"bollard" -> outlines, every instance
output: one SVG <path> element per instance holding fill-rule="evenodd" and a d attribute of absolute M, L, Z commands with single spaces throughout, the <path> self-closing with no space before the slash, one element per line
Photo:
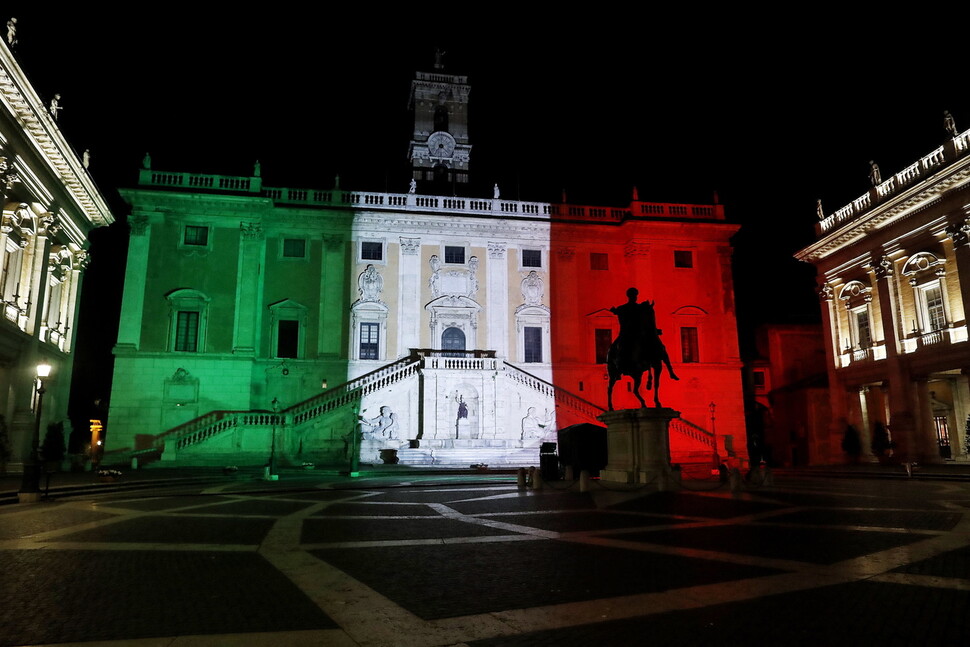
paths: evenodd
<path fill-rule="evenodd" d="M 520 467 L 517 471 L 517 487 L 520 489 L 526 489 L 526 475 L 524 467 Z"/>
<path fill-rule="evenodd" d="M 580 473 L 579 484 L 580 482 L 580 492 L 583 493 L 587 492 L 589 489 L 589 472 L 586 470 L 582 470 Z"/>
<path fill-rule="evenodd" d="M 571 465 L 566 465 L 564 473 L 564 480 L 571 481 L 575 480 L 573 466 Z"/>
<path fill-rule="evenodd" d="M 137 470 L 138 468 L 138 458 L 136 457 L 132 457 L 131 462 L 131 469 L 133 470 Z"/>
<path fill-rule="evenodd" d="M 528 470 L 526 484 L 527 488 L 532 488 L 534 483 L 535 473 L 536 475 L 536 469 L 533 465 Z"/>
<path fill-rule="evenodd" d="M 543 489 L 543 481 L 541 469 L 536 469 L 534 473 L 533 482 L 532 486 L 534 490 L 539 490 Z"/>
<path fill-rule="evenodd" d="M 729 472 L 729 478 L 730 490 L 733 492 L 740 492 L 742 489 L 742 480 L 739 468 L 731 468 Z"/>

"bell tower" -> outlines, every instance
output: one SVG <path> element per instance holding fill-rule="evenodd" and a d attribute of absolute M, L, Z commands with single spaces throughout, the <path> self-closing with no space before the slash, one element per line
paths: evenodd
<path fill-rule="evenodd" d="M 442 62 L 443 52 L 436 50 L 434 72 L 417 72 L 411 86 L 410 107 L 414 116 L 414 126 L 409 152 L 413 178 L 421 185 L 433 185 L 433 189 L 426 192 L 443 193 L 454 193 L 458 185 L 466 185 L 469 180 L 469 163 L 471 147 L 468 136 L 468 102 L 470 91 L 466 76 L 446 73 Z"/>

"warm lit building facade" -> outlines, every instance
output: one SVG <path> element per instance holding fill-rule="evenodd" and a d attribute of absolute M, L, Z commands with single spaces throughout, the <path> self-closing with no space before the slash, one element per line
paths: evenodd
<path fill-rule="evenodd" d="M 130 247 L 107 434 L 108 451 L 161 452 L 161 459 L 192 463 L 254 463 L 275 449 L 289 464 L 304 461 L 339 463 L 359 451 L 362 460 L 374 461 L 393 448 L 402 462 L 417 464 L 536 464 L 539 443 L 555 439 L 555 429 L 578 422 L 595 422 L 606 400 L 604 353 L 618 331 L 616 317 L 603 309 L 621 304 L 630 285 L 657 304 L 658 323 L 681 382 L 662 377 L 662 403 L 682 412 L 684 420 L 675 423 L 674 453 L 744 457 L 744 429 L 729 242 L 738 227 L 726 222 L 722 205 L 660 205 L 636 200 L 621 209 L 500 199 L 435 195 L 467 181 L 466 78 L 438 72 L 417 75 L 412 90 L 416 129 L 410 145 L 414 183 L 408 194 L 264 187 L 259 176 L 230 177 L 141 170 L 138 187 L 121 191 L 132 207 Z M 723 414 L 716 436 L 704 425 L 712 400 Z M 636 406 L 623 383 L 617 387 L 617 407 Z M 363 446 L 354 450 L 354 430 L 362 432 Z"/>
<path fill-rule="evenodd" d="M 965 426 L 970 410 L 967 373 L 970 368 L 966 305 L 970 300 L 970 206 L 970 130 L 947 140 L 944 144 L 841 209 L 823 218 L 816 227 L 818 240 L 796 256 L 816 266 L 820 282 L 833 418 L 827 437 L 818 439 L 819 455 L 814 462 L 842 462 L 846 457 L 840 445 L 847 425 L 853 425 L 860 434 L 864 459 L 936 462 L 950 458 L 965 460 Z M 894 447 L 881 451 L 879 440 L 887 428 Z"/>
<path fill-rule="evenodd" d="M 0 45 L 0 186 L 3 198 L 0 231 L 0 291 L 3 295 L 0 316 L 0 392 L 5 394 L 0 411 L 11 435 L 11 462 L 18 465 L 29 450 L 35 422 L 35 380 L 37 364 L 46 361 L 52 368 L 43 405 L 43 430 L 48 422 L 64 421 L 67 434 L 71 430 L 66 414 L 72 373 L 76 315 L 83 270 L 87 261 L 88 234 L 93 228 L 110 224 L 113 218 L 91 178 L 5 45 Z"/>

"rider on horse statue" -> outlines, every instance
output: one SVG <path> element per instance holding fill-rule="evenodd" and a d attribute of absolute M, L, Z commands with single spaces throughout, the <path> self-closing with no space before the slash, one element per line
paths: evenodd
<path fill-rule="evenodd" d="M 645 370 L 649 368 L 647 358 L 659 356 L 667 368 L 671 379 L 679 380 L 673 370 L 665 347 L 659 338 L 661 331 L 657 329 L 652 302 L 637 303 L 638 289 L 630 287 L 627 291 L 628 303 L 608 309 L 619 319 L 620 332 L 616 340 L 618 360 L 622 368 L 627 368 Z"/>
<path fill-rule="evenodd" d="M 607 359 L 609 382 L 607 395 L 609 410 L 613 409 L 612 397 L 613 387 L 623 374 L 633 378 L 633 393 L 643 407 L 647 406 L 639 392 L 642 375 L 647 373 L 647 389 L 653 388 L 655 406 L 660 407 L 659 393 L 660 377 L 662 366 L 666 365 L 669 376 L 675 380 L 679 379 L 674 372 L 667 352 L 659 337 L 661 331 L 657 329 L 653 302 L 648 301 L 637 303 L 638 291 L 635 287 L 627 290 L 628 303 L 608 309 L 619 318 L 620 334 L 610 347 Z"/>

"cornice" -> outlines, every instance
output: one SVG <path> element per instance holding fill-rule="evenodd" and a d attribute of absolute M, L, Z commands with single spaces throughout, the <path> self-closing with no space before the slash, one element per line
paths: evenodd
<path fill-rule="evenodd" d="M 966 155 L 932 176 L 885 202 L 871 209 L 865 214 L 851 221 L 795 254 L 796 259 L 808 262 L 816 262 L 840 249 L 893 222 L 906 218 L 932 206 L 939 201 L 946 192 L 970 181 L 970 155 Z"/>
<path fill-rule="evenodd" d="M 75 203 L 79 212 L 94 226 L 104 226 L 112 223 L 114 218 L 100 193 L 20 68 L 4 42 L 0 47 L 0 100 L 13 118 L 22 128 L 23 136 Z"/>

